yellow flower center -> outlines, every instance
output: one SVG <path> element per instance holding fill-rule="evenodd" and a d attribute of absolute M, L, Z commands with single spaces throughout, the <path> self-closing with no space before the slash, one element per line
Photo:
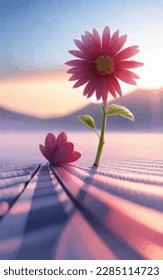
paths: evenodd
<path fill-rule="evenodd" d="M 101 55 L 95 60 L 97 71 L 100 75 L 106 75 L 111 74 L 114 70 L 114 63 L 113 58 L 109 56 L 104 54 L 105 55 Z"/>

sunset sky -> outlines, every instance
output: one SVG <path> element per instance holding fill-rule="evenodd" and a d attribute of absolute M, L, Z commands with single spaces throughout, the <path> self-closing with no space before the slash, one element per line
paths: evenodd
<path fill-rule="evenodd" d="M 0 4 L 2 17 L 2 23 L 0 29 L 2 35 L 0 48 L 1 58 L 0 62 L 1 72 L 0 90 L 1 94 L 1 102 L 2 106 L 16 111 L 44 117 L 67 114 L 90 103 L 82 95 L 82 88 L 74 90 L 72 87 L 73 83 L 68 82 L 69 77 L 65 72 L 64 62 L 72 58 L 67 50 L 75 48 L 73 41 L 74 38 L 80 39 L 80 35 L 86 30 L 91 31 L 93 27 L 99 30 L 100 34 L 106 25 L 110 26 L 112 33 L 116 29 L 120 29 L 120 34 L 128 33 L 128 39 L 126 45 L 137 44 L 140 46 L 140 53 L 136 58 L 145 63 L 144 67 L 137 71 L 141 78 L 137 85 L 141 88 L 145 88 L 154 90 L 163 87 L 162 71 L 163 59 L 163 0 L 118 0 L 68 0 L 0 0 Z M 135 88 L 123 85 L 123 91 L 126 93 Z"/>

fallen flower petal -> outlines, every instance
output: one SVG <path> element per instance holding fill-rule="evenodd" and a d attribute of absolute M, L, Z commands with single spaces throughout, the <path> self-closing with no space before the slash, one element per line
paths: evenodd
<path fill-rule="evenodd" d="M 74 146 L 73 143 L 67 141 L 67 136 L 65 132 L 63 131 L 58 135 L 57 139 L 54 134 L 50 133 L 47 134 L 45 141 L 45 146 L 44 146 L 40 144 L 39 147 L 40 150 L 43 156 L 51 163 L 55 165 L 67 164 L 68 163 L 75 161 L 81 157 L 81 155 L 79 152 L 75 151 L 72 150 L 74 150 Z"/>
<path fill-rule="evenodd" d="M 73 151 L 72 155 L 71 153 L 71 158 L 70 156 L 69 162 L 73 162 L 79 159 L 81 155 L 79 152 L 75 151 Z"/>
<path fill-rule="evenodd" d="M 64 131 L 62 131 L 58 136 L 56 141 L 57 145 L 58 146 L 59 146 L 66 142 L 67 141 L 67 137 Z"/>
<path fill-rule="evenodd" d="M 55 150 L 56 144 L 56 138 L 52 133 L 48 133 L 45 140 L 45 144 L 46 150 L 51 152 Z"/>

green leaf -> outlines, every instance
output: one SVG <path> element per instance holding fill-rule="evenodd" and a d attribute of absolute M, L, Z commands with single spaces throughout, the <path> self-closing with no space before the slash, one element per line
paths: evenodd
<path fill-rule="evenodd" d="M 93 118 L 89 115 L 79 115 L 77 116 L 80 121 L 87 126 L 95 130 L 96 130 L 95 122 Z"/>
<path fill-rule="evenodd" d="M 134 116 L 131 112 L 130 110 L 123 106 L 115 105 L 117 104 L 113 104 L 108 108 L 107 112 L 107 116 L 115 115 L 119 115 L 130 120 L 134 122 Z"/>

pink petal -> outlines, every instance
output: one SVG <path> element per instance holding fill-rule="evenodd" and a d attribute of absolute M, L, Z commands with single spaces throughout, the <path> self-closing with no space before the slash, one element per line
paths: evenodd
<path fill-rule="evenodd" d="M 71 153 L 72 152 L 74 148 L 74 144 L 72 142 L 68 142 L 67 141 L 66 146 L 70 151 L 71 149 Z"/>
<path fill-rule="evenodd" d="M 111 38 L 109 50 L 108 54 L 110 54 L 111 51 L 112 53 L 112 48 L 114 48 L 114 47 L 117 42 L 119 35 L 119 30 L 116 30 L 113 34 Z"/>
<path fill-rule="evenodd" d="M 109 50 L 109 54 L 114 56 L 115 55 L 121 50 L 125 43 L 127 39 L 127 35 L 122 35 L 124 36 L 119 37 L 116 43 L 116 45 L 115 43 L 111 50 Z"/>
<path fill-rule="evenodd" d="M 86 35 L 82 37 L 82 38 L 89 49 L 89 52 L 92 58 L 94 59 L 98 54 L 99 53 L 98 48 L 95 41 L 94 42 L 94 38 L 93 36 L 90 32 L 86 31 L 85 34 Z"/>
<path fill-rule="evenodd" d="M 74 150 L 69 159 L 69 162 L 73 162 L 77 160 L 81 157 L 81 154 L 79 152 L 75 151 Z"/>
<path fill-rule="evenodd" d="M 74 39 L 75 44 L 82 52 L 87 53 L 87 48 L 80 40 Z"/>
<path fill-rule="evenodd" d="M 101 51 L 101 40 L 100 36 L 98 32 L 94 27 L 93 29 L 93 39 L 99 52 Z"/>
<path fill-rule="evenodd" d="M 116 72 L 117 71 L 120 71 L 121 72 L 125 75 L 130 77 L 134 79 L 139 79 L 140 77 L 135 73 L 129 70 L 121 68 L 117 68 Z"/>
<path fill-rule="evenodd" d="M 122 61 L 118 63 L 118 67 L 123 68 L 135 68 L 140 67 L 144 65 L 145 64 L 140 62 L 134 61 Z"/>
<path fill-rule="evenodd" d="M 104 89 L 102 93 L 102 97 L 105 108 L 106 107 L 108 95 L 108 90 L 106 89 Z"/>
<path fill-rule="evenodd" d="M 69 53 L 72 54 L 72 55 L 82 59 L 86 59 L 89 60 L 90 59 L 90 55 L 87 54 L 83 52 L 76 50 L 70 50 Z"/>
<path fill-rule="evenodd" d="M 85 97 L 88 93 L 89 94 L 90 91 L 93 91 L 91 90 L 95 88 L 93 87 L 95 87 L 93 82 L 91 81 L 89 82 L 88 82 L 84 89 L 83 94 Z"/>
<path fill-rule="evenodd" d="M 39 147 L 40 150 L 43 156 L 48 160 L 49 160 L 48 153 L 47 154 L 46 150 L 44 146 L 40 144 Z"/>
<path fill-rule="evenodd" d="M 103 79 L 100 83 L 97 89 L 98 89 L 96 93 L 96 96 L 102 97 L 104 105 L 105 106 L 106 106 L 108 94 L 108 89 L 107 80 L 105 79 Z M 100 93 L 101 91 L 101 95 Z"/>
<path fill-rule="evenodd" d="M 56 138 L 54 134 L 50 133 L 48 133 L 45 140 L 45 147 L 47 152 L 50 153 L 54 151 L 56 146 Z"/>
<path fill-rule="evenodd" d="M 96 85 L 96 97 L 98 101 L 102 96 L 103 92 L 103 88 L 106 87 L 107 87 L 106 84 L 105 80 L 99 80 L 101 79 L 97 80 Z"/>
<path fill-rule="evenodd" d="M 69 142 L 65 142 L 61 147 L 57 149 L 54 155 L 53 162 L 54 163 L 64 163 L 68 161 L 73 151 L 74 146 L 73 143 Z"/>
<path fill-rule="evenodd" d="M 68 79 L 70 80 L 68 81 L 73 81 L 78 80 L 78 77 L 77 79 L 75 75 L 74 75 Z"/>
<path fill-rule="evenodd" d="M 111 79 L 112 83 L 113 86 L 116 91 L 119 95 L 121 97 L 122 97 L 122 93 L 120 85 L 117 79 L 113 76 L 109 79 Z"/>
<path fill-rule="evenodd" d="M 66 65 L 71 66 L 78 66 L 76 67 L 82 66 L 86 66 L 90 63 L 89 62 L 85 60 L 81 60 L 75 59 L 76 60 L 71 60 L 65 63 Z"/>
<path fill-rule="evenodd" d="M 82 65 L 81 67 L 77 66 L 72 68 L 67 71 L 68 74 L 82 73 L 85 72 L 85 71 L 90 69 L 90 64 L 89 63 L 86 65 Z"/>
<path fill-rule="evenodd" d="M 112 84 L 111 78 L 110 81 L 108 83 L 108 90 L 115 99 L 116 97 L 116 92 Z"/>
<path fill-rule="evenodd" d="M 73 74 L 71 78 L 69 78 L 69 81 L 79 80 L 78 79 L 80 80 L 81 79 L 85 79 L 90 80 L 92 77 L 92 75 L 90 71 L 84 71 L 86 72 L 76 73 L 74 75 Z"/>
<path fill-rule="evenodd" d="M 63 145 L 67 140 L 67 136 L 65 132 L 63 130 L 58 136 L 56 141 L 57 147 L 59 147 Z"/>
<path fill-rule="evenodd" d="M 86 35 L 82 35 L 81 38 L 82 36 L 82 40 L 85 45 L 87 48 L 91 48 L 91 49 L 95 47 L 94 42 L 90 36 L 90 34 L 89 36 L 87 32 Z"/>
<path fill-rule="evenodd" d="M 110 42 L 110 30 L 108 26 L 106 26 L 103 31 L 102 38 L 102 52 L 107 53 L 109 48 Z"/>
<path fill-rule="evenodd" d="M 136 83 L 134 79 L 129 75 L 126 74 L 128 73 L 124 72 L 127 71 L 128 70 L 123 69 L 125 70 L 125 71 L 119 70 L 116 70 L 114 73 L 115 76 L 119 79 L 126 83 L 136 85 Z"/>
<path fill-rule="evenodd" d="M 94 84 L 91 89 L 89 91 L 87 95 L 87 98 L 90 98 L 93 94 L 95 91 L 96 89 Z"/>
<path fill-rule="evenodd" d="M 82 42 L 76 39 L 74 41 L 76 45 L 83 53 L 87 54 L 92 57 L 93 56 L 92 52 L 92 48 L 89 47 Z"/>
<path fill-rule="evenodd" d="M 96 91 L 96 97 L 98 101 L 101 97 L 102 95 L 101 89 L 97 88 Z"/>
<path fill-rule="evenodd" d="M 135 55 L 139 52 L 138 47 L 139 46 L 132 46 L 128 47 L 124 49 L 116 55 L 114 59 L 117 63 L 121 61 L 129 58 Z"/>
<path fill-rule="evenodd" d="M 74 88 L 75 88 L 79 87 L 88 82 L 88 78 L 86 79 L 81 79 L 74 84 L 73 87 Z"/>

